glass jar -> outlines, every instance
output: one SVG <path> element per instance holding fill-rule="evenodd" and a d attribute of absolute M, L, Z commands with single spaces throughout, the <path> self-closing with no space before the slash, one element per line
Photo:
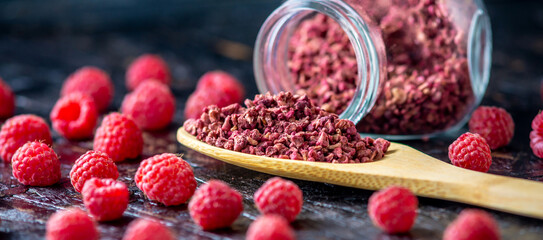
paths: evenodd
<path fill-rule="evenodd" d="M 271 14 L 261 28 L 256 41 L 254 55 L 254 70 L 257 84 L 261 93 L 287 91 L 308 95 L 314 104 L 328 111 L 338 113 L 340 117 L 355 122 L 359 131 L 365 135 L 384 137 L 390 139 L 407 139 L 427 137 L 460 128 L 467 120 L 470 114 L 481 101 L 489 79 L 491 56 L 491 34 L 490 21 L 482 2 L 478 0 L 288 0 Z"/>

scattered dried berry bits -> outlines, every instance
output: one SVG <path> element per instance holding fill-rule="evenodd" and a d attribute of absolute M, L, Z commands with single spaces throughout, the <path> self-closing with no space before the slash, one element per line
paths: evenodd
<path fill-rule="evenodd" d="M 71 183 L 77 192 L 81 192 L 83 188 L 86 181 L 94 177 L 99 178 L 106 178 L 117 179 L 119 175 L 117 167 L 111 158 L 106 154 L 102 152 L 96 151 L 91 150 L 80 156 L 75 162 L 71 169 L 70 174 Z"/>
<path fill-rule="evenodd" d="M 70 208 L 58 211 L 49 218 L 46 225 L 46 233 L 45 240 L 65 240 L 69 239 L 86 240 L 95 240 L 99 239 L 99 233 L 96 227 L 96 223 L 82 210 L 75 208 Z"/>
<path fill-rule="evenodd" d="M 76 140 L 79 139 L 91 138 L 98 119 L 98 112 L 93 98 L 88 95 L 78 92 L 76 92 L 60 98 L 54 106 L 50 114 L 50 118 L 54 129 L 63 136 L 68 139 Z"/>
<path fill-rule="evenodd" d="M 35 141 L 33 142 L 27 142 L 16 151 L 12 159 L 12 172 L 14 177 L 22 184 L 33 186 L 48 186 L 57 183 L 61 177 L 60 163 L 57 155 L 47 144 Z"/>
<path fill-rule="evenodd" d="M 41 141 L 48 145 L 52 145 L 52 139 L 49 127 L 43 118 L 37 116 L 35 115 L 27 114 L 25 115 L 20 115 L 12 117 L 5 122 L 0 130 L 0 157 L 6 162 L 10 162 L 13 155 L 18 148 L 30 141 Z"/>
<path fill-rule="evenodd" d="M 396 186 L 392 186 L 374 193 L 370 198 L 368 204 L 368 212 L 374 224 L 388 233 L 392 234 L 399 233 L 408 232 L 415 222 L 418 206 L 418 201 L 415 195 L 408 189 Z"/>
<path fill-rule="evenodd" d="M 102 70 L 95 67 L 87 66 L 79 69 L 69 76 L 64 83 L 61 90 L 61 97 L 76 92 L 80 92 L 93 97 L 98 111 L 104 111 L 109 105 L 113 97 L 114 91 L 114 87 L 108 74 Z"/>
<path fill-rule="evenodd" d="M 147 80 L 151 79 L 156 80 L 165 84 L 169 86 L 171 81 L 171 77 L 169 68 L 165 61 L 158 55 L 150 54 L 144 54 L 135 59 L 130 65 L 126 73 L 126 85 L 129 90 L 133 90 L 136 89 L 138 85 Z"/>
<path fill-rule="evenodd" d="M 270 214 L 259 216 L 255 221 L 251 223 L 248 229 L 246 236 L 246 240 L 294 240 L 296 239 L 294 231 L 290 226 L 288 221 L 282 217 L 278 215 Z"/>
<path fill-rule="evenodd" d="M 211 180 L 201 186 L 194 194 L 188 206 L 192 219 L 205 230 L 210 230 L 228 227 L 236 220 L 243 210 L 242 197 L 240 193 L 223 182 L 218 180 Z"/>
<path fill-rule="evenodd" d="M 154 239 L 161 240 L 174 240 L 175 238 L 173 234 L 169 229 L 169 228 L 164 225 L 156 220 L 152 219 L 139 218 L 130 223 L 122 239 L 123 240 L 150 240 Z"/>
<path fill-rule="evenodd" d="M 543 114 L 541 111 L 533 120 L 531 125 L 532 129 L 530 133 L 530 146 L 534 154 L 535 155 L 540 158 L 543 158 Z"/>
<path fill-rule="evenodd" d="M 136 158 L 142 153 L 143 147 L 143 138 L 141 130 L 132 119 L 122 114 L 114 112 L 104 117 L 101 124 L 96 131 L 93 146 L 94 150 L 106 153 L 113 161 L 118 162 L 130 158 Z"/>
<path fill-rule="evenodd" d="M 460 214 L 446 229 L 443 236 L 443 240 L 477 240 L 481 239 L 490 240 L 497 240 L 501 239 L 498 225 L 494 220 L 491 215 L 482 210 L 472 209 L 465 209 Z"/>
<path fill-rule="evenodd" d="M 245 100 L 246 109 L 238 104 L 234 104 L 221 108 L 214 106 L 207 107 L 199 119 L 190 119 L 184 122 L 184 129 L 198 139 L 212 145 L 226 149 L 250 154 L 287 159 L 337 163 L 354 163 L 369 162 L 382 159 L 391 143 L 383 139 L 361 138 L 357 131 L 353 122 L 347 120 L 339 119 L 338 115 L 326 112 L 311 104 L 307 96 L 294 95 L 288 92 L 282 92 L 276 95 L 267 94 L 263 95 L 256 95 L 254 100 Z"/>
<path fill-rule="evenodd" d="M 449 146 L 448 154 L 452 164 L 456 166 L 472 170 L 483 172 L 487 172 L 489 169 L 492 162 L 491 150 L 485 139 L 480 136 L 480 135 L 468 132 L 463 134 Z"/>
<path fill-rule="evenodd" d="M 300 212 L 303 204 L 303 193 L 296 184 L 291 181 L 283 179 L 279 177 L 275 177 L 266 181 L 254 194 L 254 200 L 257 207 L 262 214 L 276 214 L 284 217 L 287 221 L 292 222 Z"/>
<path fill-rule="evenodd" d="M 85 182 L 84 186 L 81 192 L 83 197 L 83 201 L 90 214 L 98 221 L 108 221 L 120 218 L 126 209 L 128 204 L 129 194 L 127 186 L 123 183 L 112 179 L 91 178 Z"/>
<path fill-rule="evenodd" d="M 505 146 L 510 142 L 513 136 L 515 126 L 511 116 L 504 108 L 495 107 L 481 106 L 474 111 L 469 122 L 469 126 L 470 132 L 477 133 L 486 140 L 491 149 L 496 149 L 500 147 Z"/>
<path fill-rule="evenodd" d="M 1 77 L 0 80 L 0 119 L 2 119 L 10 117 L 14 114 L 15 106 L 15 96 L 10 87 Z"/>

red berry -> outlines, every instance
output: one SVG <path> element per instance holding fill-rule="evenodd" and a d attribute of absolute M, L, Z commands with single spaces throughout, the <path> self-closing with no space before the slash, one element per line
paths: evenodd
<path fill-rule="evenodd" d="M 147 80 L 138 86 L 133 92 L 126 95 L 122 103 L 121 111 L 124 114 L 131 117 L 142 129 L 149 130 L 155 130 L 163 128 L 170 124 L 174 115 L 175 109 L 175 99 L 168 86 L 154 80 Z"/>
<path fill-rule="evenodd" d="M 75 92 L 61 98 L 57 101 L 50 114 L 50 118 L 54 129 L 68 139 L 82 139 L 91 137 L 95 126 L 96 126 L 98 116 L 98 112 L 93 98 L 85 94 L 79 92 Z"/>
<path fill-rule="evenodd" d="M 77 192 L 81 192 L 83 188 L 86 181 L 94 177 L 99 178 L 108 178 L 117 179 L 119 175 L 117 167 L 111 158 L 107 154 L 97 151 L 93 151 L 91 150 L 80 156 L 75 162 L 70 172 L 70 176 L 71 182 L 74 188 Z"/>
<path fill-rule="evenodd" d="M 23 184 L 34 186 L 48 186 L 57 183 L 61 177 L 60 163 L 57 155 L 47 144 L 35 141 L 33 142 L 28 142 L 18 149 L 13 156 L 12 161 L 12 172 L 14 177 Z"/>
<path fill-rule="evenodd" d="M 205 230 L 211 230 L 230 226 L 237 218 L 243 210 L 242 198 L 241 194 L 234 189 L 230 188 L 226 183 L 218 180 L 211 180 L 200 187 L 194 194 L 188 206 L 192 219 Z"/>
<path fill-rule="evenodd" d="M 481 239 L 490 240 L 500 240 L 500 235 L 498 226 L 494 220 L 489 214 L 482 210 L 471 209 L 467 209 L 462 211 L 458 217 L 448 226 L 444 233 L 443 240 L 477 240 Z"/>
<path fill-rule="evenodd" d="M 250 225 L 246 236 L 246 240 L 292 240 L 296 239 L 295 234 L 291 227 L 289 226 L 289 222 L 281 216 L 273 214 L 267 214 L 259 217 Z"/>
<path fill-rule="evenodd" d="M 464 168 L 482 172 L 486 172 L 489 170 L 492 160 L 490 148 L 486 142 L 480 135 L 468 132 L 463 134 L 449 146 L 448 154 L 451 161 L 453 165 Z"/>
<path fill-rule="evenodd" d="M 82 190 L 83 201 L 85 206 L 93 217 L 99 221 L 105 221 L 114 220 L 120 218 L 126 209 L 128 204 L 129 194 L 127 186 L 124 183 L 111 179 L 92 178 L 86 181 Z"/>
<path fill-rule="evenodd" d="M 257 207 L 262 214 L 277 214 L 284 217 L 287 221 L 292 222 L 300 212 L 303 204 L 303 196 L 302 192 L 296 184 L 291 181 L 283 179 L 279 177 L 275 177 L 266 181 L 254 194 L 254 200 Z"/>
<path fill-rule="evenodd" d="M 148 219 L 144 219 L 140 218 L 130 223 L 122 239 L 123 240 L 154 240 L 152 239 L 161 240 L 171 240 L 175 239 L 173 234 L 166 226 L 159 222 L 155 220 Z"/>
<path fill-rule="evenodd" d="M 117 162 L 122 161 L 128 158 L 135 158 L 141 154 L 143 149 L 143 137 L 140 129 L 132 119 L 116 112 L 115 113 L 111 113 L 105 116 L 101 124 L 98 128 L 95 135 L 93 146 L 94 150 L 103 152 L 110 156 L 113 161 Z"/>
<path fill-rule="evenodd" d="M 530 132 L 530 146 L 534 154 L 535 155 L 540 158 L 543 158 L 543 138 L 542 134 L 538 133 L 538 132 L 534 130 Z"/>
<path fill-rule="evenodd" d="M 485 139 L 491 149 L 495 149 L 507 145 L 512 139 L 514 132 L 514 123 L 512 117 L 505 109 L 497 107 L 493 107 L 481 106 L 475 110 L 469 122 L 469 126 L 470 132 L 476 133 Z"/>
<path fill-rule="evenodd" d="M 37 116 L 28 114 L 26 115 L 20 115 L 12 117 L 5 122 L 0 131 L 0 156 L 6 162 L 10 162 L 13 155 L 17 149 L 27 142 L 32 141 L 41 141 L 48 145 L 52 145 L 52 140 L 50 130 L 45 120 Z"/>
<path fill-rule="evenodd" d="M 99 239 L 99 233 L 93 220 L 82 210 L 75 208 L 67 208 L 69 209 L 62 210 L 55 213 L 48 219 L 46 226 L 46 240 L 66 240 L 70 239 L 85 240 L 95 240 Z"/>
<path fill-rule="evenodd" d="M 219 93 L 225 97 L 225 102 L 230 102 L 225 105 L 229 105 L 233 103 L 238 103 L 242 101 L 245 94 L 245 90 L 242 84 L 233 76 L 223 71 L 210 71 L 203 75 L 199 80 L 195 91 L 211 91 Z"/>
<path fill-rule="evenodd" d="M 374 224 L 383 230 L 391 234 L 398 233 L 408 232 L 414 224 L 417 215 L 418 203 L 416 196 L 411 193 L 411 191 L 405 188 L 396 186 L 392 186 L 374 193 L 370 198 L 368 204 L 368 213 Z"/>
<path fill-rule="evenodd" d="M 171 78 L 169 69 L 166 63 L 160 56 L 156 55 L 149 54 L 145 54 L 140 56 L 131 63 L 126 73 L 126 85 L 129 90 L 133 90 L 141 83 L 146 80 L 152 79 L 160 81 L 166 85 L 170 85 Z"/>
<path fill-rule="evenodd" d="M 2 78 L 0 78 L 0 119 L 5 118 L 11 117 L 13 115 L 15 108 L 15 97 L 11 89 L 8 84 L 4 82 Z"/>
<path fill-rule="evenodd" d="M 75 92 L 81 92 L 90 96 L 94 99 L 98 111 L 103 111 L 108 107 L 113 97 L 114 91 L 114 87 L 108 74 L 100 69 L 92 66 L 87 66 L 79 69 L 70 75 L 63 84 L 61 92 L 61 96 L 65 96 Z"/>
<path fill-rule="evenodd" d="M 532 129 L 538 133 L 543 134 L 543 112 L 539 112 L 534 118 L 531 125 Z"/>
<path fill-rule="evenodd" d="M 135 177 L 135 181 L 138 188 L 143 191 L 146 196 L 151 200 L 157 201 L 167 206 L 174 205 L 178 205 L 186 202 L 194 193 L 196 186 L 196 181 L 192 169 L 189 164 L 179 157 L 174 154 L 168 153 L 163 153 L 165 154 L 156 155 L 141 162 L 140 166 L 137 171 Z"/>

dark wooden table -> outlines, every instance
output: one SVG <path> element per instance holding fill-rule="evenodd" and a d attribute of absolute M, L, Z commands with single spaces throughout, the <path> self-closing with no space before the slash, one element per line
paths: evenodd
<path fill-rule="evenodd" d="M 184 148 L 175 141 L 175 131 L 183 121 L 183 107 L 199 76 L 208 70 L 223 69 L 232 73 L 244 82 L 249 96 L 257 93 L 252 73 L 251 48 L 260 25 L 268 14 L 280 3 L 276 0 L 260 1 L 224 1 L 214 0 L 156 1 L 151 5 L 140 2 L 125 6 L 107 1 L 83 1 L 79 4 L 61 0 L 52 0 L 45 3 L 38 1 L 3 1 L 0 7 L 0 74 L 13 88 L 17 95 L 17 114 L 32 113 L 48 118 L 48 114 L 57 98 L 62 81 L 75 69 L 84 65 L 96 65 L 109 72 L 116 85 L 115 99 L 109 110 L 117 110 L 126 91 L 124 87 L 124 72 L 129 62 L 141 53 L 150 52 L 161 54 L 171 66 L 174 78 L 172 88 L 177 98 L 178 110 L 173 124 L 165 132 L 144 132 L 145 144 L 143 156 L 139 159 L 119 163 L 120 179 L 130 186 L 130 204 L 122 220 L 98 224 L 103 239 L 120 239 L 128 223 L 139 216 L 153 216 L 159 218 L 175 231 L 179 239 L 243 239 L 248 226 L 258 215 L 251 196 L 261 184 L 272 176 L 229 165 Z M 494 44 L 492 76 L 483 104 L 504 107 L 512 114 L 516 124 L 515 138 L 508 147 L 493 152 L 493 163 L 489 173 L 543 181 L 543 161 L 531 153 L 528 136 L 532 119 L 542 107 L 540 83 L 543 78 L 543 4 L 539 1 L 486 1 L 493 22 Z M 461 210 L 473 206 L 419 197 L 420 207 L 417 222 L 409 234 L 398 236 L 388 236 L 372 225 L 366 210 L 370 191 L 313 182 L 294 180 L 304 192 L 304 208 L 293 225 L 299 239 L 440 239 L 443 231 Z M 185 153 L 184 158 L 193 166 L 199 184 L 211 179 L 221 179 L 239 190 L 244 195 L 244 212 L 231 228 L 212 232 L 201 231 L 191 220 L 186 205 L 167 207 L 146 200 L 132 180 L 141 159 L 163 152 Z M 82 206 L 81 196 L 74 191 L 69 181 L 68 174 L 75 159 L 93 146 L 90 141 L 69 142 L 55 134 L 53 148 L 61 155 L 63 177 L 60 183 L 46 188 L 28 187 L 21 185 L 12 177 L 10 165 L 0 164 L 0 239 L 39 239 L 43 237 L 47 219 L 53 212 L 73 205 Z M 543 221 L 489 210 L 498 221 L 504 239 L 543 239 Z M 447 162 L 447 147 L 461 132 L 426 141 L 409 141 L 405 143 Z M 233 53 L 223 52 L 224 45 L 239 48 Z"/>

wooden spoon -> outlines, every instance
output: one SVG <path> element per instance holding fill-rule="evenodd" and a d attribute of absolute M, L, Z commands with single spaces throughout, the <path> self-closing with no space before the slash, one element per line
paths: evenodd
<path fill-rule="evenodd" d="M 180 143 L 196 151 L 231 164 L 257 171 L 291 178 L 328 183 L 351 187 L 374 190 L 381 189 L 391 185 L 398 185 L 408 188 L 417 195 L 466 203 L 525 216 L 543 219 L 543 183 L 533 181 L 478 172 L 457 167 L 434 158 L 405 145 L 396 143 L 391 144 L 385 157 L 381 160 L 375 162 L 354 164 L 338 164 L 280 159 L 241 153 L 216 147 L 200 141 L 180 127 L 177 133 L 177 138 Z"/>

